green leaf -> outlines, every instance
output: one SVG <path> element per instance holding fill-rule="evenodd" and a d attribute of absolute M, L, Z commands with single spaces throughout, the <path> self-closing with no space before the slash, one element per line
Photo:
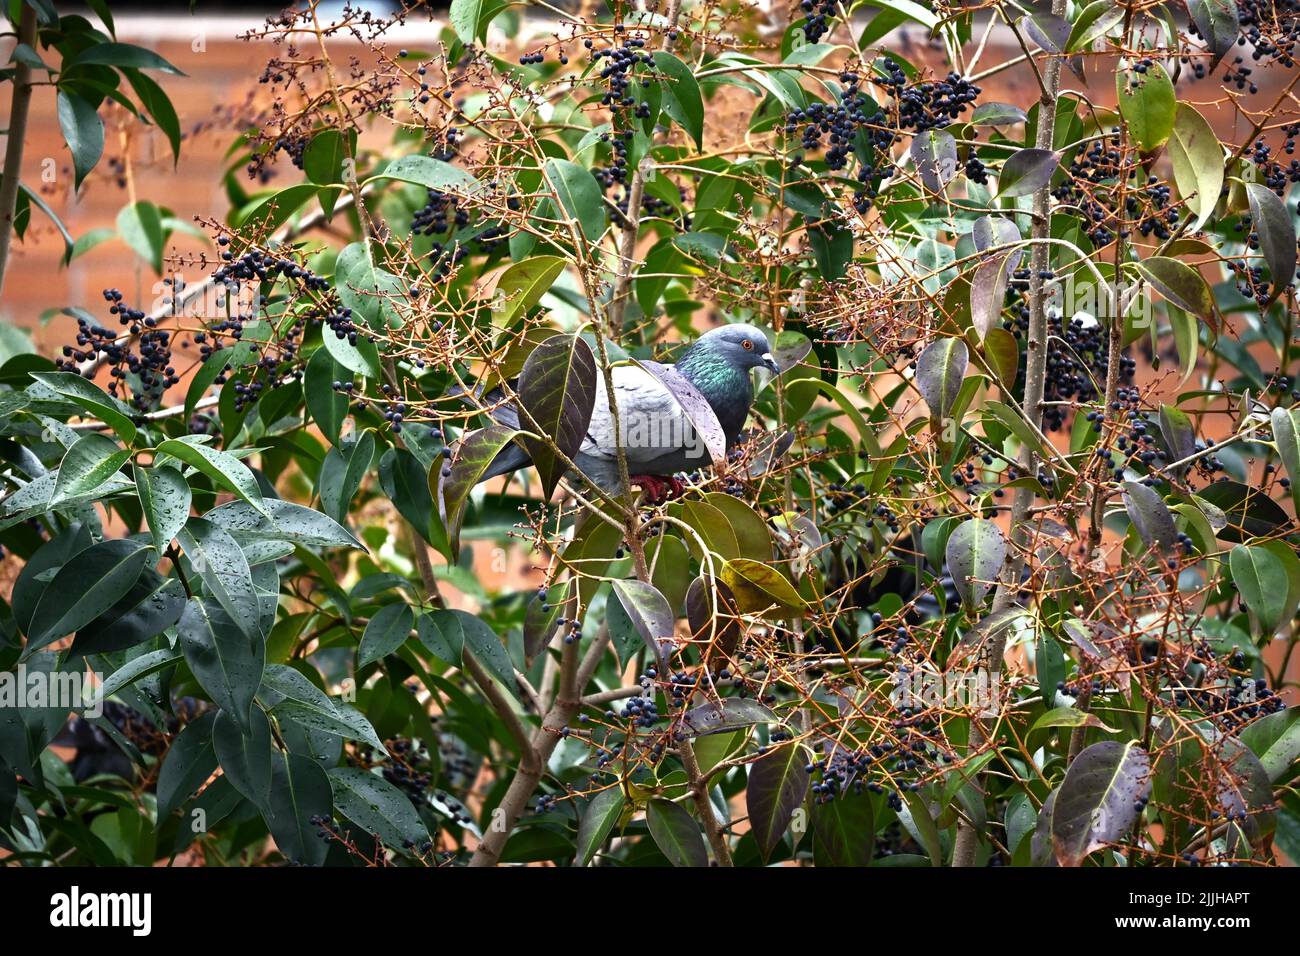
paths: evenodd
<path fill-rule="evenodd" d="M 957 526 L 949 536 L 945 548 L 946 567 L 963 602 L 970 608 L 979 607 L 996 582 L 1006 557 L 1007 543 L 1002 530 L 993 521 L 982 519 L 967 519 Z"/>
<path fill-rule="evenodd" d="M 551 438 L 564 456 L 571 459 L 581 446 L 586 435 L 596 401 L 597 368 L 591 348 L 580 335 L 554 335 L 532 351 L 521 370 L 517 390 L 520 404 L 544 436 Z M 568 467 L 549 445 L 543 441 L 521 436 L 521 441 L 531 457 L 541 479 L 544 497 L 549 498 Z"/>
<path fill-rule="evenodd" d="M 420 846 L 429 841 L 428 831 L 408 797 L 382 777 L 358 767 L 335 767 L 328 770 L 335 809 L 358 827 L 376 837 L 388 846 L 399 849 Z"/>
<path fill-rule="evenodd" d="M 1214 315 L 1214 300 L 1212 292 L 1200 272 L 1176 259 L 1157 256 L 1138 261 L 1134 267 L 1161 295 L 1178 307 L 1208 322 L 1212 322 Z"/>
<path fill-rule="evenodd" d="M 803 802 L 810 785 L 810 777 L 805 768 L 807 760 L 803 747 L 793 742 L 772 749 L 751 764 L 746 790 L 746 805 L 752 832 L 758 844 L 762 857 L 766 861 L 780 841 L 793 816 L 794 812 Z"/>
<path fill-rule="evenodd" d="M 982 339 L 995 327 L 999 327 L 1011 273 L 1019 259 L 1018 251 L 995 254 L 978 265 L 971 276 L 969 291 L 969 304 L 972 325 Z"/>
<path fill-rule="evenodd" d="M 125 207 L 119 212 L 116 223 L 119 234 L 138 256 L 150 265 L 156 273 L 161 274 L 165 239 L 158 207 L 147 201 L 140 201 Z"/>
<path fill-rule="evenodd" d="M 25 655 L 78 630 L 108 610 L 132 588 L 147 562 L 151 549 L 142 542 L 130 539 L 112 539 L 91 546 L 72 556 L 59 570 L 45 587 L 32 615 Z"/>
<path fill-rule="evenodd" d="M 473 433 L 464 439 L 456 450 L 449 475 L 442 480 L 440 498 L 452 554 L 458 553 L 460 532 L 470 493 L 497 454 L 517 435 L 516 431 L 501 425 L 491 425 Z"/>
<path fill-rule="evenodd" d="M 924 26 L 929 30 L 934 30 L 940 23 L 938 16 L 925 6 L 913 0 L 865 0 L 863 6 L 877 7 L 897 13 Z"/>
<path fill-rule="evenodd" d="M 1112 728 L 1108 727 L 1094 714 L 1071 707 L 1065 706 L 1051 709 L 1042 714 L 1033 724 L 1030 729 L 1030 734 L 1043 729 L 1054 728 L 1094 727 L 1113 733 L 1119 732 Z"/>
<path fill-rule="evenodd" d="M 26 201 L 40 209 L 56 228 L 64 242 L 63 264 L 68 264 L 82 252 L 86 251 L 85 244 L 91 242 L 91 236 L 96 230 L 74 242 L 65 224 L 40 194 L 19 183 L 19 201 Z M 16 213 L 14 218 L 16 230 L 21 238 L 22 233 L 20 213 Z M 99 230 L 99 232 L 107 232 L 110 237 L 114 234 L 109 230 Z"/>
<path fill-rule="evenodd" d="M 329 847 L 317 834 L 320 828 L 312 819 L 331 818 L 333 811 L 333 798 L 330 780 L 325 771 L 314 759 L 291 753 L 277 754 L 273 758 L 270 815 L 267 822 L 280 852 L 290 861 L 317 866 L 323 863 Z"/>
<path fill-rule="evenodd" d="M 274 713 L 282 714 L 305 727 L 333 735 L 364 742 L 383 755 L 387 752 L 369 721 L 355 709 L 336 703 L 306 678 L 291 668 L 283 665 L 271 665 L 266 668 L 261 691 L 264 701 L 273 708 Z"/>
<path fill-rule="evenodd" d="M 205 518 L 191 517 L 178 532 L 177 538 L 194 572 L 198 574 L 208 591 L 226 610 L 233 621 L 251 636 L 259 636 L 259 607 L 250 567 L 242 549 L 226 530 Z"/>
<path fill-rule="evenodd" d="M 517 316 L 530 310 L 552 286 L 565 267 L 567 261 L 557 256 L 534 256 L 511 265 L 501 276 L 497 283 L 493 301 L 493 322 L 503 327 L 513 322 Z"/>
<path fill-rule="evenodd" d="M 1022 444 L 1031 448 L 1042 457 L 1047 458 L 1053 457 L 1051 450 L 1020 413 L 1010 406 L 1000 401 L 988 400 L 982 404 L 984 414 L 1006 427 Z"/>
<path fill-rule="evenodd" d="M 321 467 L 318 485 L 318 492 L 323 509 L 341 525 L 347 521 L 350 504 L 373 463 L 376 446 L 373 430 L 366 429 L 355 440 L 329 450 Z"/>
<path fill-rule="evenodd" d="M 1274 408 L 1270 414 L 1274 441 L 1277 447 L 1281 461 L 1291 483 L 1291 498 L 1300 508 L 1300 419 L 1295 409 Z"/>
<path fill-rule="evenodd" d="M 251 730 L 246 733 L 227 711 L 219 711 L 212 732 L 213 744 L 218 763 L 232 786 L 261 810 L 269 806 L 271 789 L 273 745 L 269 720 L 260 707 L 253 707 L 251 711 Z"/>
<path fill-rule="evenodd" d="M 605 842 L 617 824 L 624 810 L 626 799 L 620 784 L 601 790 L 588 804 L 583 813 L 577 836 L 577 852 L 574 862 L 574 866 L 583 867 L 588 865 L 595 854 Z"/>
<path fill-rule="evenodd" d="M 1300 757 L 1300 708 L 1290 707 L 1285 710 L 1271 714 L 1251 723 L 1242 730 L 1240 739 L 1257 757 L 1269 780 L 1275 783 L 1287 777 Z"/>
<path fill-rule="evenodd" d="M 1027 116 L 1023 109 L 1009 104 L 997 102 L 980 104 L 971 114 L 970 121 L 973 125 L 982 126 L 1014 125 L 1027 122 Z"/>
<path fill-rule="evenodd" d="M 1079 866 L 1088 854 L 1110 843 L 1118 842 L 1128 835 L 1138 817 L 1137 801 L 1149 796 L 1152 787 L 1150 758 L 1138 742 L 1103 741 L 1085 748 L 1072 762 L 1058 791 L 1051 814 L 1050 830 L 1056 861 L 1063 867 Z"/>
<path fill-rule="evenodd" d="M 1105 36 L 1125 19 L 1126 12 L 1124 8 L 1107 0 L 1094 0 L 1080 10 L 1073 21 L 1068 39 L 1065 45 L 1066 52 L 1075 53 L 1090 50 L 1095 42 Z"/>
<path fill-rule="evenodd" d="M 158 554 L 162 555 L 189 518 L 192 494 L 188 484 L 177 469 L 163 465 L 150 469 L 136 464 L 134 470 L 138 497 Z"/>
<path fill-rule="evenodd" d="M 165 648 L 160 650 L 149 652 L 132 659 L 106 677 L 97 694 L 96 705 L 100 706 L 107 700 L 136 681 L 159 671 L 173 666 L 182 659 L 182 653 L 177 649 Z"/>
<path fill-rule="evenodd" d="M 179 159 L 181 136 L 179 120 L 174 107 L 166 93 L 154 80 L 134 68 L 127 68 L 122 71 L 134 90 L 141 104 L 167 139 L 173 153 L 174 165 Z"/>
<path fill-rule="evenodd" d="M 94 105 L 88 102 L 79 95 L 59 89 L 56 100 L 59 125 L 72 155 L 74 170 L 74 188 L 78 189 L 87 174 L 94 168 L 102 154 L 104 145 L 104 126 Z"/>
<path fill-rule="evenodd" d="M 325 437 L 335 446 L 339 445 L 342 425 L 347 416 L 349 404 L 347 397 L 333 388 L 333 383 L 337 381 L 352 382 L 351 374 L 344 374 L 346 366 L 336 361 L 328 348 L 321 348 L 314 351 L 307 362 L 304 374 L 304 395 L 308 411 Z M 326 328 L 323 332 L 322 340 L 333 337 L 333 333 Z M 213 363 L 211 358 L 205 367 Z"/>
<path fill-rule="evenodd" d="M 516 686 L 515 670 L 502 639 L 485 623 L 478 617 L 459 610 L 451 611 L 459 625 L 464 641 L 464 650 L 470 653 L 499 681 L 509 690 L 513 691 Z"/>
<path fill-rule="evenodd" d="M 422 155 L 413 155 L 397 159 L 367 181 L 394 180 L 410 183 L 440 192 L 453 193 L 464 196 L 476 194 L 483 187 L 471 174 L 446 162 Z"/>
<path fill-rule="evenodd" d="M 920 177 L 920 181 L 929 193 L 943 193 L 944 187 L 957 176 L 957 139 L 943 130 L 932 129 L 923 131 L 912 138 L 909 153 Z"/>
<path fill-rule="evenodd" d="M 1116 88 L 1120 114 L 1127 124 L 1134 140 L 1144 151 L 1151 152 L 1163 145 L 1172 133 L 1175 119 L 1176 99 L 1173 85 L 1162 65 L 1153 61 L 1144 73 L 1140 74 L 1124 69 L 1116 69 Z"/>
<path fill-rule="evenodd" d="M 341 336 L 326 327 L 322 333 L 323 351 L 338 365 L 352 373 L 377 381 L 381 378 L 378 348 L 363 329 Z M 335 408 L 341 407 L 340 419 L 346 416 L 347 398 L 339 395 L 335 400 Z M 345 381 L 350 380 L 350 376 L 339 376 Z M 317 415 L 317 409 L 312 407 L 313 417 Z M 355 344 L 350 340 L 353 333 L 356 338 Z M 319 403 L 317 407 L 324 408 Z"/>
<path fill-rule="evenodd" d="M 685 808 L 668 800 L 652 799 L 647 806 L 646 816 L 648 828 L 655 843 L 661 851 L 675 867 L 696 867 L 703 868 L 709 866 L 708 853 L 700 826 Z"/>
<path fill-rule="evenodd" d="M 612 590 L 636 631 L 642 638 L 655 660 L 664 660 L 675 645 L 673 638 L 675 616 L 665 597 L 651 584 L 636 580 L 617 580 L 612 582 Z"/>
<path fill-rule="evenodd" d="M 344 164 L 351 154 L 348 139 L 337 129 L 326 129 L 316 134 L 303 152 L 303 169 L 311 181 L 319 185 L 329 185 L 342 183 Z"/>
<path fill-rule="evenodd" d="M 345 528 L 333 519 L 312 508 L 279 499 L 263 499 L 263 507 L 257 511 L 242 501 L 227 502 L 204 515 L 207 520 L 244 540 L 285 541 L 308 547 L 330 548 L 343 547 L 363 549 L 362 543 Z"/>
<path fill-rule="evenodd" d="M 741 610 L 747 613 L 757 613 L 768 609 L 775 605 L 780 609 L 788 611 L 801 611 L 807 609 L 807 604 L 787 578 L 775 569 L 760 562 L 742 558 L 727 560 L 722 569 L 721 579 L 734 593 Z"/>
<path fill-rule="evenodd" d="M 1269 302 L 1276 299 L 1295 277 L 1297 264 L 1297 239 L 1294 221 L 1285 203 L 1267 187 L 1258 183 L 1247 183 L 1245 187 L 1252 219 L 1253 230 L 1258 237 L 1260 250 L 1269 268 L 1272 282 L 1272 294 Z"/>
<path fill-rule="evenodd" d="M 1124 481 L 1122 495 L 1127 512 L 1143 543 L 1149 548 L 1156 547 L 1166 552 L 1176 545 L 1177 529 L 1170 511 L 1157 491 L 1139 482 Z"/>
<path fill-rule="evenodd" d="M 127 43 L 110 42 L 93 44 L 63 63 L 63 67 L 65 71 L 71 67 L 83 65 L 103 65 L 121 68 L 142 69 L 153 69 L 180 76 L 186 75 L 159 55 L 145 48 Z"/>
<path fill-rule="evenodd" d="M 191 671 L 213 702 L 233 717 L 245 733 L 255 733 L 252 717 L 253 702 L 261 683 L 265 662 L 265 648 L 260 636 L 251 637 L 229 615 L 222 605 L 197 598 L 190 598 L 177 626 L 181 647 Z"/>
<path fill-rule="evenodd" d="M 1223 149 L 1216 134 L 1194 106 L 1188 103 L 1179 103 L 1176 108 L 1175 121 L 1167 148 L 1179 194 L 1196 218 L 1193 229 L 1201 229 L 1213 213 L 1218 202 L 1224 181 L 1224 160 Z M 1098 0 L 1106 4 L 1110 0 Z"/>
<path fill-rule="evenodd" d="M 405 449 L 392 448 L 386 451 L 380 460 L 379 469 L 380 484 L 384 492 L 401 514 L 421 536 L 446 554 L 456 553 L 448 546 L 447 535 L 440 520 L 430 488 L 431 477 L 413 454 Z"/>
<path fill-rule="evenodd" d="M 594 246 L 605 232 L 606 222 L 603 194 L 592 173 L 585 168 L 567 160 L 549 159 L 545 165 L 546 175 L 564 212 L 578 224 L 586 241 Z"/>
<path fill-rule="evenodd" d="M 130 456 L 129 450 L 120 448 L 116 441 L 100 434 L 90 433 L 77 440 L 65 454 L 59 466 L 54 490 L 49 503 L 52 508 L 71 498 L 93 492 L 117 472 Z"/>
<path fill-rule="evenodd" d="M 77 631 L 73 647 L 67 654 L 71 658 L 123 650 L 153 640 L 177 622 L 184 608 L 186 595 L 178 578 L 165 578 L 147 565 L 131 589 L 108 610 Z"/>
<path fill-rule="evenodd" d="M 292 185 L 273 192 L 251 203 L 241 211 L 236 218 L 240 228 L 252 232 L 259 231 L 272 232 L 289 220 L 304 205 L 319 194 L 319 187 L 312 183 Z"/>
<path fill-rule="evenodd" d="M 1252 612 L 1265 636 L 1271 636 L 1282 622 L 1282 617 L 1287 601 L 1289 583 L 1285 568 L 1280 559 L 1263 547 L 1252 545 L 1236 545 L 1229 554 L 1229 566 L 1233 581 L 1243 602 Z"/>
<path fill-rule="evenodd" d="M 746 501 L 723 492 L 709 492 L 704 495 L 704 501 L 722 514 L 735 537 L 739 557 L 765 562 L 771 561 L 773 556 L 772 539 L 767 523 Z M 673 606 L 681 606 L 679 602 Z"/>
<path fill-rule="evenodd" d="M 422 614 L 417 622 L 417 636 L 424 647 L 437 658 L 447 664 L 457 667 L 461 665 L 465 640 L 463 630 L 456 615 L 451 611 L 438 609 Z"/>
<path fill-rule="evenodd" d="M 213 743 L 213 728 L 217 714 L 210 711 L 184 726 L 173 741 L 160 766 L 157 785 L 157 816 L 160 823 L 207 781 L 217 766 Z"/>
<path fill-rule="evenodd" d="M 393 652 L 405 642 L 414 626 L 414 614 L 407 604 L 400 602 L 384 606 L 372 617 L 365 629 L 359 646 L 357 668 L 361 669 Z"/>
<path fill-rule="evenodd" d="M 664 102 L 664 109 L 695 141 L 697 148 L 703 149 L 704 105 L 699 85 L 691 69 L 677 57 L 666 51 L 655 51 L 653 55 L 656 66 L 666 77 L 665 88 L 667 96 Z"/>
<path fill-rule="evenodd" d="M 239 459 L 228 453 L 195 442 L 169 438 L 157 446 L 156 453 L 170 456 L 195 468 L 210 479 L 220 488 L 234 494 L 269 517 L 255 476 Z"/>
<path fill-rule="evenodd" d="M 1016 152 L 1004 163 L 998 181 L 998 196 L 1002 198 L 1018 197 L 1031 194 L 1048 185 L 1058 166 L 1059 156 L 1050 150 L 1035 148 L 1026 148 Z"/>
<path fill-rule="evenodd" d="M 943 337 L 936 340 L 924 349 L 917 359 L 915 381 L 930 410 L 932 422 L 941 423 L 948 416 L 958 397 L 968 364 L 969 356 L 967 347 L 963 341 L 955 337 Z"/>
<path fill-rule="evenodd" d="M 33 372 L 32 378 L 82 407 L 111 427 L 128 445 L 135 441 L 137 430 L 123 404 L 99 388 L 93 383 L 72 372 Z"/>
<path fill-rule="evenodd" d="M 448 19 L 456 35 L 465 46 L 471 46 L 475 43 L 480 31 L 480 18 L 483 12 L 484 0 L 452 0 L 448 12 Z"/>
<path fill-rule="evenodd" d="M 827 281 L 835 281 L 844 277 L 854 252 L 854 239 L 853 234 L 839 217 L 827 217 L 816 224 L 808 226 L 807 237 L 822 278 Z"/>
<path fill-rule="evenodd" d="M 1188 11 L 1200 34 L 1213 54 L 1209 67 L 1212 72 L 1222 58 L 1236 45 L 1241 28 L 1237 4 L 1232 0 L 1187 0 Z"/>
<path fill-rule="evenodd" d="M 813 857 L 816 867 L 867 867 L 873 856 L 875 820 L 871 801 L 868 795 L 848 791 L 824 802 L 815 801 L 812 813 L 813 845 Z"/>

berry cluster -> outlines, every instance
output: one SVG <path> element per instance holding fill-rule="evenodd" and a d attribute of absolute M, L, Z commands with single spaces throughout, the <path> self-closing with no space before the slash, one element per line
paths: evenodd
<path fill-rule="evenodd" d="M 108 367 L 111 380 L 107 390 L 116 397 L 125 398 L 129 388 L 133 406 L 142 413 L 155 406 L 165 390 L 180 381 L 172 361 L 172 333 L 159 328 L 157 319 L 124 304 L 122 292 L 114 288 L 102 290 L 104 298 L 109 304 L 109 313 L 118 317 L 120 325 L 126 326 L 127 337 L 80 316 L 77 320 L 78 329 L 74 346 L 64 346 L 55 367 L 77 373 L 80 364 L 101 358 Z"/>
<path fill-rule="evenodd" d="M 830 170 L 845 170 L 851 157 L 856 160 L 858 186 L 854 193 L 853 206 L 862 215 L 870 209 L 877 195 L 879 181 L 891 175 L 890 150 L 904 132 L 918 132 L 945 127 L 962 114 L 981 92 L 980 88 L 958 74 L 950 72 L 944 80 L 910 84 L 905 73 L 895 61 L 886 57 L 878 63 L 885 76 L 873 80 L 893 97 L 893 105 L 883 109 L 861 90 L 861 79 L 856 72 L 846 71 L 839 76 L 843 87 L 835 104 L 817 102 L 804 109 L 796 109 L 786 115 L 785 133 L 801 135 L 801 148 L 808 153 L 817 150 L 826 142 L 824 161 Z M 976 182 L 988 180 L 983 164 L 972 157 L 967 163 L 967 171 Z"/>
<path fill-rule="evenodd" d="M 1056 309 L 1048 310 L 1048 346 L 1043 425 L 1044 430 L 1058 430 L 1066 426 L 1068 419 L 1068 405 L 1059 404 L 1072 400 L 1085 404 L 1097 398 L 1106 380 L 1109 366 L 1109 334 L 1101 323 L 1074 316 L 1067 323 Z M 1029 327 L 1029 307 L 1022 303 L 1013 309 L 1015 317 L 1004 321 L 1003 326 L 1019 338 L 1027 336 Z M 1134 375 L 1137 366 L 1136 359 L 1121 355 L 1120 380 L 1127 383 Z M 1021 349 L 1019 381 L 1024 381 L 1025 350 Z"/>
<path fill-rule="evenodd" d="M 1137 169 L 1128 169 L 1123 223 L 1116 207 L 1117 184 L 1123 174 L 1124 160 L 1121 154 L 1118 129 L 1113 129 L 1104 140 L 1095 140 L 1078 151 L 1070 162 L 1069 175 L 1052 193 L 1060 203 L 1078 208 L 1087 222 L 1089 239 L 1099 248 L 1110 243 L 1117 233 L 1127 239 L 1134 227 L 1143 236 L 1155 235 L 1160 240 L 1168 239 L 1180 218 L 1178 210 L 1170 206 L 1171 189 L 1155 176 L 1148 176 L 1144 183 L 1139 183 Z"/>
<path fill-rule="evenodd" d="M 810 43 L 817 43 L 831 28 L 830 20 L 836 13 L 836 0 L 801 0 L 800 8 L 806 13 L 806 18 L 802 27 L 806 40 Z"/>

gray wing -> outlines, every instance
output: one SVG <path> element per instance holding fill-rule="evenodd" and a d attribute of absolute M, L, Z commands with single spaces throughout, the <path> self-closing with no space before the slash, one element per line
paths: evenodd
<path fill-rule="evenodd" d="M 682 407 L 673 395 L 654 375 L 637 365 L 619 365 L 611 369 L 622 441 L 631 474 L 669 475 L 677 471 L 694 469 L 709 463 L 708 452 Z M 603 376 L 598 376 L 595 405 L 586 435 L 578 454 L 601 470 L 604 463 L 617 461 L 617 447 L 612 414 L 606 394 Z M 579 461 L 584 471 L 588 470 L 584 461 Z"/>

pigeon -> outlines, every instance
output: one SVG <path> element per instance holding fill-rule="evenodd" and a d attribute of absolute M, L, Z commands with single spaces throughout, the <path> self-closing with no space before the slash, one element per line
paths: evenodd
<path fill-rule="evenodd" d="M 658 375 L 635 363 L 611 368 L 623 446 L 632 483 L 641 486 L 651 500 L 663 499 L 666 486 L 680 492 L 680 484 L 671 476 L 709 464 L 709 454 L 681 403 Z M 736 323 L 713 329 L 700 336 L 673 366 L 659 366 L 666 378 L 679 374 L 708 402 L 729 448 L 735 443 L 747 419 L 754 395 L 750 369 L 765 368 L 776 374 L 780 372 L 763 331 L 751 325 Z M 621 492 L 614 424 L 603 375 L 597 374 L 594 408 L 583 441 L 573 457 L 574 464 L 592 482 L 608 493 Z M 532 463 L 526 450 L 512 443 L 499 452 L 479 480 L 507 474 Z M 501 423 L 518 428 L 517 411 L 499 406 L 494 417 Z"/>

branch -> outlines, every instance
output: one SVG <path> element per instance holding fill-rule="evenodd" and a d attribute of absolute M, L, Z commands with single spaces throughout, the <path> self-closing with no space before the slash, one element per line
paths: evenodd
<path fill-rule="evenodd" d="M 0 294 L 3 293 L 7 262 L 14 233 L 16 206 L 32 90 L 32 66 L 19 58 L 15 63 L 10 118 L 8 125 L 3 175 L 0 179 Z M 21 14 L 16 43 L 34 47 L 36 34 L 36 14 L 33 4 L 23 3 L 21 9 Z"/>
<path fill-rule="evenodd" d="M 1033 211 L 1030 289 L 1030 323 L 1026 353 L 1026 373 L 1023 408 L 1027 421 L 1036 432 L 1040 432 L 1046 378 L 1048 333 L 1043 274 L 1050 266 L 1050 247 L 1044 240 L 1050 237 L 1050 184 L 1046 184 L 1033 195 Z M 1030 487 L 1017 488 L 1011 513 L 1012 553 L 1003 570 L 990 613 L 995 614 L 1008 607 L 1019 584 L 1032 531 L 1027 517 L 1034 497 Z M 1061 59 L 1049 57 L 1043 69 L 1036 144 L 1039 149 L 1053 149 L 1057 103 L 1060 87 Z M 980 836 L 970 821 L 960 820 L 951 862 L 954 867 L 968 867 L 974 864 Z M 1001 672 L 1005 648 L 1005 633 L 1000 629 L 991 639 L 988 651 L 989 667 Z M 971 718 L 968 751 L 973 754 L 985 743 L 984 730 L 979 718 Z M 1021 452 L 1021 474 L 1035 475 L 1036 455 L 1027 445 Z M 1065 12 L 1065 0 L 1052 0 L 1052 14 L 1062 16 Z M 983 799 L 984 787 L 977 779 L 974 784 L 979 799 Z"/>

